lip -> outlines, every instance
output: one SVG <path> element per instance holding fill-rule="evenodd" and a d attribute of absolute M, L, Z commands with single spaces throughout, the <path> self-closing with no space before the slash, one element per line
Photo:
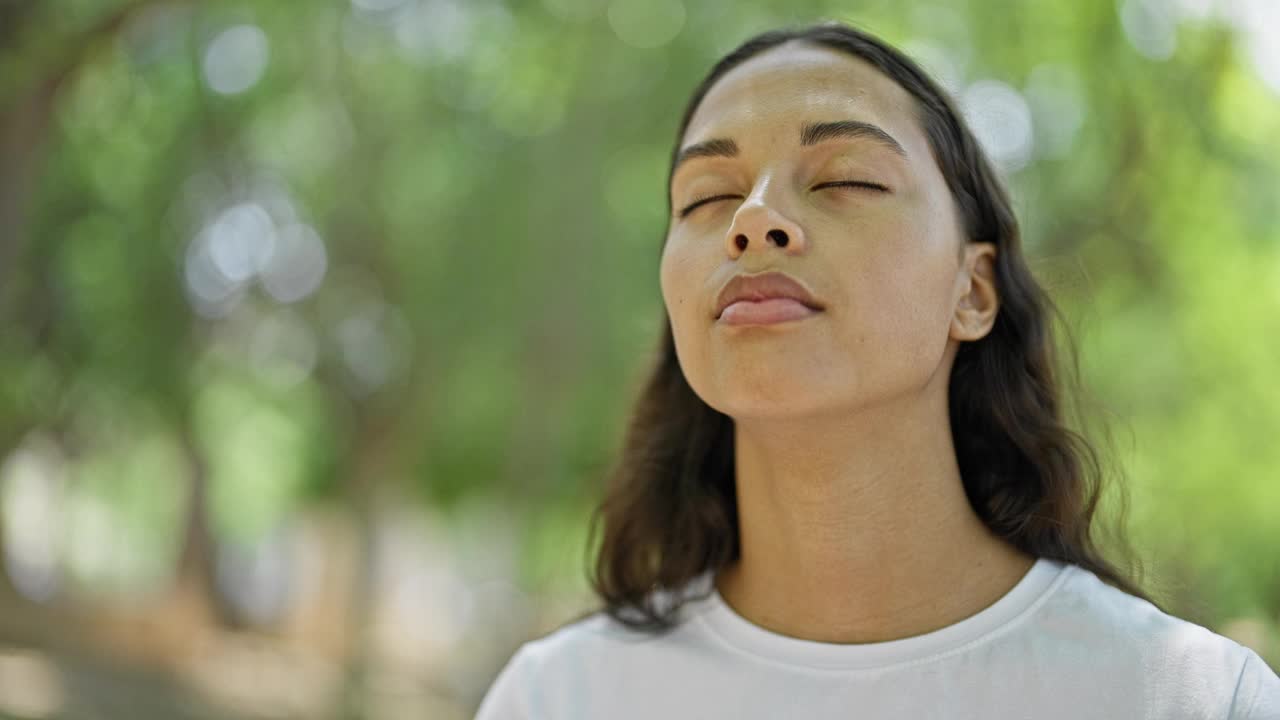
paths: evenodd
<path fill-rule="evenodd" d="M 744 300 L 733 303 L 726 308 L 717 322 L 724 325 L 738 326 L 743 325 L 771 325 L 799 320 L 816 315 L 818 311 L 808 307 L 793 299 L 787 298 L 772 298 L 767 300 L 757 301 Z"/>
<path fill-rule="evenodd" d="M 792 314 L 801 309 L 812 311 L 804 315 L 823 310 L 823 306 L 802 283 L 789 275 L 779 271 L 771 271 L 753 275 L 737 274 L 718 293 L 715 312 L 715 319 L 720 320 L 726 309 L 735 303 L 743 301 L 780 310 L 790 306 L 793 311 L 783 314 Z M 765 303 L 767 301 L 781 299 L 793 301 L 789 303 Z"/>

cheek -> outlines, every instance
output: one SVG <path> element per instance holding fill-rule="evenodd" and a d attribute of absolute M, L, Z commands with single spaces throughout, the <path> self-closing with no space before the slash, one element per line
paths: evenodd
<path fill-rule="evenodd" d="M 696 259 L 692 254 L 688 245 L 673 237 L 665 247 L 660 262 L 660 285 L 664 303 L 674 324 L 679 324 L 687 320 L 689 315 L 697 306 L 697 291 L 700 286 Z"/>
<path fill-rule="evenodd" d="M 659 271 L 660 277 L 660 289 L 663 301 L 669 315 L 674 315 L 675 309 L 678 305 L 678 294 L 681 281 L 676 275 L 677 269 L 670 244 L 665 247 L 661 258 Z"/>
<path fill-rule="evenodd" d="M 954 278 L 939 255 L 942 249 L 926 228 L 911 222 L 902 220 L 878 226 L 874 235 L 867 235 L 857 252 L 836 261 L 846 269 L 844 284 L 849 323 L 842 323 L 846 343 L 876 347 L 881 356 L 916 357 L 930 355 L 937 344 L 945 339 L 945 327 L 949 318 L 947 303 Z"/>
<path fill-rule="evenodd" d="M 706 375 L 710 318 L 701 315 L 707 303 L 700 293 L 705 292 L 706 279 L 712 271 L 706 259 L 700 257 L 688 243 L 682 243 L 673 237 L 664 250 L 660 264 L 660 281 L 663 300 L 670 322 L 678 362 L 687 380 L 701 397 L 706 385 L 701 381 Z"/>

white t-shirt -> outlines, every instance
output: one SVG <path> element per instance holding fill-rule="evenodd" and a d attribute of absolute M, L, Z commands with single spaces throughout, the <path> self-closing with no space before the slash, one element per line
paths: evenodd
<path fill-rule="evenodd" d="M 680 626 L 663 637 L 629 631 L 600 612 L 521 646 L 494 681 L 478 710 L 477 720 L 804 719 L 966 719 L 1280 720 L 1280 679 L 1254 651 L 1196 624 L 1165 614 L 1149 603 L 1103 583 L 1095 574 L 1078 566 L 1041 558 L 1005 596 L 976 614 L 939 630 L 898 640 L 863 644 L 837 644 L 802 640 L 774 633 L 743 619 L 719 597 L 708 571 L 687 586 L 687 595 L 708 594 L 683 606 Z"/>

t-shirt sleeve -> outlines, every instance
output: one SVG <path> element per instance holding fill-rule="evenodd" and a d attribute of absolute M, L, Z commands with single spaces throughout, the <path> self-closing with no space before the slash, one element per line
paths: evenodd
<path fill-rule="evenodd" d="M 481 702 L 474 720 L 534 720 L 530 699 L 531 684 L 529 679 L 531 659 L 528 644 L 518 649 L 493 681 Z"/>
<path fill-rule="evenodd" d="M 1280 678 L 1256 652 L 1246 647 L 1247 652 L 1235 693 L 1229 720 L 1280 720 Z"/>

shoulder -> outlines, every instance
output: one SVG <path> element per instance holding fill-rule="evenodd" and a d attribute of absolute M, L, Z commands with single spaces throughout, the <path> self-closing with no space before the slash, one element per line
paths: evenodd
<path fill-rule="evenodd" d="M 1247 650 L 1246 659 L 1234 695 L 1229 720 L 1273 720 L 1280 719 L 1280 678 L 1255 651 Z"/>
<path fill-rule="evenodd" d="M 688 635 L 687 623 L 682 622 L 666 633 L 658 634 L 631 629 L 602 611 L 597 611 L 522 644 L 499 673 L 483 699 L 476 719 L 555 717 L 561 708 L 575 706 L 580 698 L 596 694 L 614 694 L 611 684 L 654 667 L 662 667 L 676 654 L 686 652 L 693 644 Z M 682 609 L 682 618 L 693 610 Z M 604 667 L 610 668 L 606 674 L 599 671 Z"/>
<path fill-rule="evenodd" d="M 1114 639 L 1142 654 L 1166 662 L 1182 663 L 1197 662 L 1203 664 L 1215 661 L 1239 671 L 1244 660 L 1246 648 L 1234 641 L 1195 623 L 1164 612 L 1151 603 L 1105 583 L 1093 573 L 1078 566 L 1072 566 L 1062 588 L 1049 605 L 1046 620 L 1051 626 L 1065 625 L 1095 640 Z"/>
<path fill-rule="evenodd" d="M 643 656 L 656 652 L 669 652 L 689 642 L 690 629 L 688 620 L 708 609 L 712 578 L 711 572 L 704 572 L 686 582 L 676 590 L 655 590 L 653 597 L 654 605 L 662 611 L 673 610 L 674 626 L 662 632 L 642 631 L 628 626 L 600 609 L 568 622 L 556 629 L 522 645 L 532 667 L 553 663 L 572 665 L 591 662 L 606 652 L 608 657 L 616 659 L 620 650 L 624 656 Z"/>
<path fill-rule="evenodd" d="M 1073 565 L 1061 588 L 1037 618 L 1037 630 L 1078 648 L 1089 661 L 1114 668 L 1119 677 L 1127 675 L 1125 669 L 1137 671 L 1171 700 L 1220 708 L 1223 701 L 1230 703 L 1230 720 L 1253 720 L 1257 718 L 1280 718 L 1277 706 L 1280 696 L 1280 679 L 1255 651 L 1197 624 L 1164 612 L 1151 603 L 1106 584 L 1092 572 Z"/>
<path fill-rule="evenodd" d="M 688 629 L 686 619 L 703 606 L 693 601 L 680 609 L 680 621 L 671 629 L 661 633 L 638 630 L 625 625 L 601 610 L 567 623 L 556 629 L 524 644 L 521 649 L 531 670 L 535 672 L 553 665 L 560 671 L 580 667 L 586 669 L 603 658 L 608 658 L 613 661 L 630 656 L 642 656 L 657 652 L 669 652 L 687 641 Z"/>

